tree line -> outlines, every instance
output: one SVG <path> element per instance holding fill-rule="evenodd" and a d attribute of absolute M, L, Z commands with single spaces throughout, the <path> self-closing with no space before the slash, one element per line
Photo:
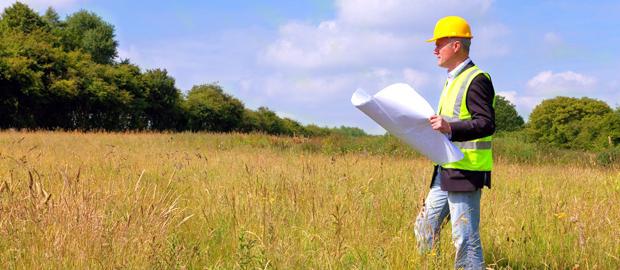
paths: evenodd
<path fill-rule="evenodd" d="M 25 4 L 17 2 L 2 12 L 0 19 L 0 128 L 122 131 L 127 130 L 153 130 L 237 132 L 263 132 L 271 134 L 318 136 L 336 133 L 357 136 L 366 135 L 362 129 L 351 127 L 326 128 L 313 125 L 303 125 L 292 119 L 279 117 L 275 112 L 266 107 L 261 107 L 256 110 L 247 109 L 241 101 L 225 93 L 220 85 L 213 83 L 194 86 L 186 95 L 175 87 L 175 79 L 164 69 L 142 70 L 127 59 L 119 59 L 114 27 L 95 14 L 84 10 L 71 14 L 63 20 L 51 6 L 42 16 Z"/>

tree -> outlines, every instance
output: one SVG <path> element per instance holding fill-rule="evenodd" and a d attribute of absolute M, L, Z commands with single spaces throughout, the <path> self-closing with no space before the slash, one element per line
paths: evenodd
<path fill-rule="evenodd" d="M 2 14 L 2 18 L 0 21 L 0 27 L 2 28 L 20 31 L 25 33 L 29 33 L 38 29 L 44 28 L 46 24 L 38 14 L 26 5 L 20 2 L 16 2 L 11 6 L 6 8 Z"/>
<path fill-rule="evenodd" d="M 204 85 L 194 86 L 189 92 L 187 97 L 188 125 L 189 129 L 196 131 L 202 130 L 222 132 L 227 132 L 236 130 L 240 126 L 244 110 L 244 106 L 242 102 L 235 98 L 223 92 L 222 88 L 216 84 L 206 84 Z"/>
<path fill-rule="evenodd" d="M 305 127 L 306 133 L 306 135 L 311 137 L 316 136 L 326 136 L 330 134 L 330 130 L 326 128 L 322 127 L 317 126 L 319 125 L 311 124 L 310 124 Z"/>
<path fill-rule="evenodd" d="M 58 14 L 52 7 L 48 7 L 48 8 L 43 16 L 41 17 L 43 21 L 53 28 L 55 27 L 59 27 L 61 25 L 61 21 L 59 16 Z"/>
<path fill-rule="evenodd" d="M 353 137 L 367 136 L 367 134 L 362 129 L 355 127 L 339 126 L 341 127 L 333 128 L 332 127 L 331 132 L 337 134 Z"/>
<path fill-rule="evenodd" d="M 169 76 L 166 70 L 157 69 L 153 70 L 149 70 L 142 75 L 142 79 L 146 98 L 146 105 L 145 112 L 148 118 L 150 128 L 156 130 L 169 130 L 173 129 L 180 130 L 182 127 L 183 118 L 181 105 L 182 97 L 180 92 L 175 86 L 175 79 Z"/>
<path fill-rule="evenodd" d="M 290 118 L 282 118 L 281 121 L 283 134 L 285 134 L 291 136 L 300 136 L 305 135 L 305 128 L 297 121 Z"/>
<path fill-rule="evenodd" d="M 70 93 L 65 91 L 71 85 L 66 81 L 66 62 L 65 52 L 53 45 L 59 39 L 47 30 L 46 25 L 36 13 L 21 3 L 17 3 L 6 9 L 1 20 L 2 27 L 0 33 L 0 88 L 2 101 L 0 111 L 3 127 L 26 127 L 30 128 L 43 127 L 53 122 L 57 112 L 54 107 L 56 101 Z"/>
<path fill-rule="evenodd" d="M 514 104 L 502 96 L 496 94 L 495 103 L 495 113 L 496 131 L 514 131 L 522 129 L 524 124 L 524 121 L 522 117 L 518 115 Z"/>
<path fill-rule="evenodd" d="M 67 50 L 72 50 L 81 49 L 90 54 L 95 62 L 101 64 L 112 64 L 117 56 L 117 50 L 118 42 L 115 40 L 114 27 L 95 14 L 83 10 L 70 15 L 67 19 L 63 31 L 63 44 Z"/>
<path fill-rule="evenodd" d="M 605 102 L 585 97 L 579 99 L 567 97 L 556 97 L 556 98 L 545 100 L 540 104 L 536 106 L 530 116 L 528 132 L 532 140 L 545 144 L 566 148 L 570 148 L 596 150 L 603 148 L 608 144 L 608 138 L 610 130 L 605 127 L 604 121 L 614 121 L 612 115 L 612 110 Z M 612 128 L 611 122 L 606 125 Z"/>
<path fill-rule="evenodd" d="M 273 111 L 266 107 L 259 107 L 256 112 L 258 124 L 259 131 L 265 132 L 266 133 L 275 135 L 286 134 L 286 130 L 284 121 Z"/>
<path fill-rule="evenodd" d="M 610 147 L 616 146 L 620 145 L 620 106 L 612 113 L 608 114 L 603 120 L 603 129 L 606 135 L 608 133 L 607 142 Z"/>
<path fill-rule="evenodd" d="M 120 117 L 117 121 L 121 130 L 136 129 L 144 129 L 148 128 L 148 118 L 144 111 L 148 107 L 148 103 L 144 84 L 141 76 L 141 72 L 139 67 L 135 65 L 127 63 L 128 64 L 122 64 L 110 66 L 108 68 L 110 84 L 116 87 L 119 93 L 127 94 L 129 97 L 128 102 L 125 107 L 120 110 Z"/>
<path fill-rule="evenodd" d="M 260 127 L 258 121 L 259 121 L 258 114 L 254 111 L 250 109 L 246 108 L 244 108 L 244 110 L 242 114 L 240 125 L 238 127 L 238 131 L 248 133 L 252 132 L 256 132 L 260 131 Z"/>

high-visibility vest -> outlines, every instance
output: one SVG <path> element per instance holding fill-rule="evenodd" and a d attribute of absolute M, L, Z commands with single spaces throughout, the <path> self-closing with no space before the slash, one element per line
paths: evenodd
<path fill-rule="evenodd" d="M 490 79 L 490 76 L 474 65 L 458 74 L 450 84 L 445 85 L 440 98 L 438 113 L 440 115 L 449 122 L 464 120 L 471 120 L 471 115 L 467 108 L 466 103 L 467 92 L 470 85 L 474 78 L 479 74 L 483 74 Z M 493 166 L 492 149 L 491 141 L 493 136 L 489 136 L 469 141 L 457 142 L 452 142 L 464 153 L 464 158 L 460 161 L 449 163 L 442 165 L 443 168 L 459 169 L 473 171 L 491 171 Z"/>

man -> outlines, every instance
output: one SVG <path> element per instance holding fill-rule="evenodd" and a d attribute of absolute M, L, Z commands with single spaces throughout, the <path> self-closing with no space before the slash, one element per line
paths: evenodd
<path fill-rule="evenodd" d="M 480 70 L 469 58 L 469 49 L 472 36 L 469 24 L 461 17 L 449 16 L 441 19 L 436 24 L 433 37 L 428 42 L 435 42 L 434 53 L 437 57 L 439 66 L 447 69 L 448 77 L 440 98 L 438 115 L 431 116 L 429 120 L 433 129 L 443 133 L 465 154 L 461 161 L 440 165 L 435 165 L 431 183 L 431 189 L 416 220 L 414 229 L 420 251 L 427 252 L 437 245 L 442 222 L 449 215 L 452 227 L 452 239 L 456 250 L 455 269 L 484 269 L 484 262 L 479 232 L 481 190 L 486 184 L 490 189 L 490 180 L 492 164 L 491 136 L 495 131 L 494 89 L 488 74 Z"/>

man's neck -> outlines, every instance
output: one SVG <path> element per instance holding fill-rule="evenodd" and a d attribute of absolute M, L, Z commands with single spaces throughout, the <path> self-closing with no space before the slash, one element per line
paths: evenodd
<path fill-rule="evenodd" d="M 464 57 L 461 57 L 457 60 L 456 60 L 454 64 L 449 67 L 448 68 L 448 72 L 451 72 L 462 63 L 468 59 L 470 57 L 466 56 L 462 56 Z"/>

